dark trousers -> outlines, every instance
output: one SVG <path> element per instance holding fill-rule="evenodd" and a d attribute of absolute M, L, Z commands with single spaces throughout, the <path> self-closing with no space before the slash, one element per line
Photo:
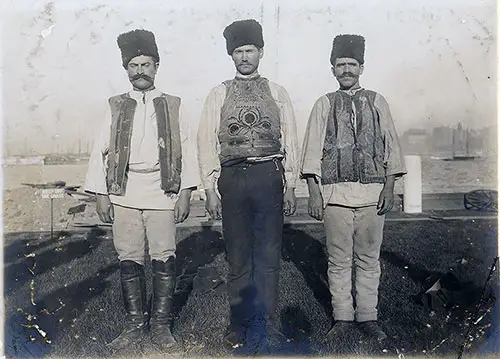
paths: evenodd
<path fill-rule="evenodd" d="M 283 219 L 283 198 L 284 172 L 281 162 L 277 160 L 251 164 L 245 163 L 222 168 L 218 184 L 219 191 L 221 195 L 223 235 L 225 243 L 229 270 L 227 281 L 232 324 L 240 324 L 253 317 L 267 318 L 274 313 L 277 304 L 279 269 L 282 241 Z"/>

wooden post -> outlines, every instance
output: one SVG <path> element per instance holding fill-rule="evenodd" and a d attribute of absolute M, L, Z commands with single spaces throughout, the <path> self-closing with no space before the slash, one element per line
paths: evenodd
<path fill-rule="evenodd" d="M 422 213 L 422 183 L 421 164 L 421 160 L 420 156 L 413 155 L 411 156 L 404 156 L 404 158 L 407 170 L 407 173 L 404 177 L 404 186 L 403 209 L 405 213 Z"/>

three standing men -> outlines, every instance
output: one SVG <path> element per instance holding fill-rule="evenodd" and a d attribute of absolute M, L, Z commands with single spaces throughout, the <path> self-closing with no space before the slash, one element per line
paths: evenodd
<path fill-rule="evenodd" d="M 235 21 L 224 29 L 223 35 L 226 40 L 227 53 L 233 60 L 237 75 L 232 79 L 225 81 L 211 90 L 206 99 L 198 129 L 198 154 L 202 184 L 207 196 L 206 208 L 213 219 L 222 217 L 223 234 L 229 266 L 228 285 L 230 308 L 230 323 L 225 336 L 225 342 L 233 346 L 245 343 L 246 329 L 251 319 L 264 322 L 269 336 L 279 334 L 275 312 L 277 304 L 279 270 L 282 240 L 283 214 L 290 215 L 295 212 L 296 200 L 294 192 L 299 173 L 298 149 L 295 118 L 290 98 L 285 89 L 261 76 L 258 71 L 259 62 L 263 55 L 264 44 L 261 24 L 254 20 Z"/>
<path fill-rule="evenodd" d="M 395 179 L 406 173 L 399 141 L 388 105 L 383 96 L 373 91 L 362 88 L 359 83 L 359 78 L 363 72 L 365 44 L 364 37 L 357 35 L 340 35 L 334 38 L 330 60 L 333 74 L 339 83 L 340 89 L 320 97 L 313 106 L 307 127 L 303 145 L 301 173 L 307 180 L 309 191 L 309 214 L 319 220 L 323 219 L 327 237 L 329 287 L 332 297 L 334 324 L 327 336 L 330 340 L 343 333 L 355 319 L 368 334 L 379 340 L 385 339 L 386 335 L 377 322 L 378 285 L 381 272 L 379 259 L 385 215 L 393 207 Z M 351 274 L 353 258 L 355 270 L 356 310 L 353 304 Z"/>
<path fill-rule="evenodd" d="M 122 56 L 122 64 L 133 87 L 130 91 L 110 98 L 101 133 L 94 144 L 89 164 L 85 187 L 86 191 L 97 194 L 97 214 L 103 222 L 113 223 L 113 241 L 120 260 L 120 274 L 123 298 L 126 312 L 125 326 L 121 334 L 108 345 L 115 351 L 130 347 L 142 340 L 144 332 L 149 321 L 152 343 L 163 350 L 176 344 L 170 330 L 170 316 L 175 285 L 176 223 L 182 222 L 188 217 L 192 189 L 198 185 L 199 177 L 198 169 L 193 164 L 196 160 L 195 149 L 188 139 L 186 131 L 180 117 L 181 99 L 164 93 L 155 88 L 154 80 L 159 66 L 160 58 L 153 33 L 145 30 L 136 30 L 120 35 L 117 40 Z M 146 306 L 146 288 L 144 268 L 146 242 L 152 260 L 153 282 L 152 310 L 149 317 Z"/>
<path fill-rule="evenodd" d="M 235 21 L 224 30 L 227 48 L 236 68 L 236 76 L 211 89 L 205 102 L 198 132 L 198 158 L 202 184 L 207 196 L 206 207 L 213 219 L 221 218 L 229 266 L 228 285 L 231 321 L 224 339 L 231 345 L 244 344 L 248 320 L 262 319 L 270 331 L 277 332 L 276 310 L 282 237 L 283 216 L 295 213 L 296 200 L 294 192 L 299 175 L 296 123 L 289 95 L 284 88 L 259 75 L 258 68 L 264 45 L 261 25 L 254 20 Z M 194 153 L 180 119 L 180 99 L 163 93 L 155 88 L 154 80 L 159 64 L 159 56 L 153 33 L 143 30 L 135 30 L 118 37 L 123 63 L 133 87 L 132 91 L 110 98 L 105 124 L 91 155 L 85 189 L 97 195 L 97 211 L 101 221 L 113 223 L 114 244 L 119 256 L 122 291 L 127 316 L 124 331 L 109 345 L 115 350 L 130 346 L 140 340 L 150 319 L 152 341 L 162 349 L 175 344 L 170 328 L 170 314 L 175 283 L 175 223 L 187 219 L 191 192 L 198 184 L 198 170 Z M 364 66 L 364 38 L 354 35 L 340 35 L 335 38 L 331 55 L 332 70 L 340 85 L 340 90 L 320 97 L 313 106 L 304 140 L 301 173 L 307 180 L 310 194 L 309 214 L 320 221 L 324 217 L 329 257 L 328 273 L 335 323 L 327 336 L 336 337 L 354 320 L 362 323 L 365 330 L 379 340 L 387 337 L 377 323 L 377 301 L 380 272 L 379 257 L 385 215 L 393 205 L 395 179 L 406 173 L 398 140 L 387 102 L 380 94 L 361 88 L 358 82 Z M 146 236 L 153 267 L 153 301 L 151 315 L 147 317 L 144 267 Z M 353 257 L 356 270 L 356 311 L 351 294 L 351 269 Z"/>

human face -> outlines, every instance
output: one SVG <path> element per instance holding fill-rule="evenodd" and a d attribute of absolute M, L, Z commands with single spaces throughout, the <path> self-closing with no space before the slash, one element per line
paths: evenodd
<path fill-rule="evenodd" d="M 239 73 L 243 75 L 250 75 L 257 71 L 260 60 L 263 56 L 263 49 L 259 49 L 254 45 L 244 45 L 235 49 L 231 55 L 234 62 L 236 68 Z"/>
<path fill-rule="evenodd" d="M 341 88 L 346 90 L 349 89 L 354 89 L 359 87 L 359 78 L 363 72 L 364 66 L 360 65 L 358 61 L 352 58 L 337 58 L 334 65 L 332 69 L 333 74 L 339 83 Z"/>
<path fill-rule="evenodd" d="M 126 70 L 130 81 L 135 89 L 138 90 L 143 91 L 151 89 L 154 87 L 154 81 L 159 64 L 155 60 L 154 58 L 150 56 L 141 55 L 131 59 L 127 66 Z"/>

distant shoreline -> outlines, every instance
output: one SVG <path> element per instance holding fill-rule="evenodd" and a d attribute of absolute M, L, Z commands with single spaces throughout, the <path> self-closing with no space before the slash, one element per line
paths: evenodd
<path fill-rule="evenodd" d="M 89 160 L 91 154 L 45 154 L 47 155 L 24 156 L 21 155 L 17 156 L 12 156 L 0 159 L 2 167 L 8 166 L 29 165 L 55 165 L 78 164 L 83 164 Z M 404 154 L 407 155 L 412 155 L 419 156 L 423 159 L 437 161 L 447 159 L 452 157 L 452 155 L 440 153 L 434 154 Z M 477 160 L 483 160 L 494 159 L 497 157 L 497 153 L 493 152 L 494 153 L 482 153 L 475 156 Z"/>
<path fill-rule="evenodd" d="M 3 167 L 15 166 L 38 165 L 56 165 L 79 164 L 83 164 L 89 161 L 90 155 L 86 154 L 71 154 L 63 155 L 51 154 L 46 155 L 32 156 L 14 156 L 3 158 L 1 163 Z"/>

